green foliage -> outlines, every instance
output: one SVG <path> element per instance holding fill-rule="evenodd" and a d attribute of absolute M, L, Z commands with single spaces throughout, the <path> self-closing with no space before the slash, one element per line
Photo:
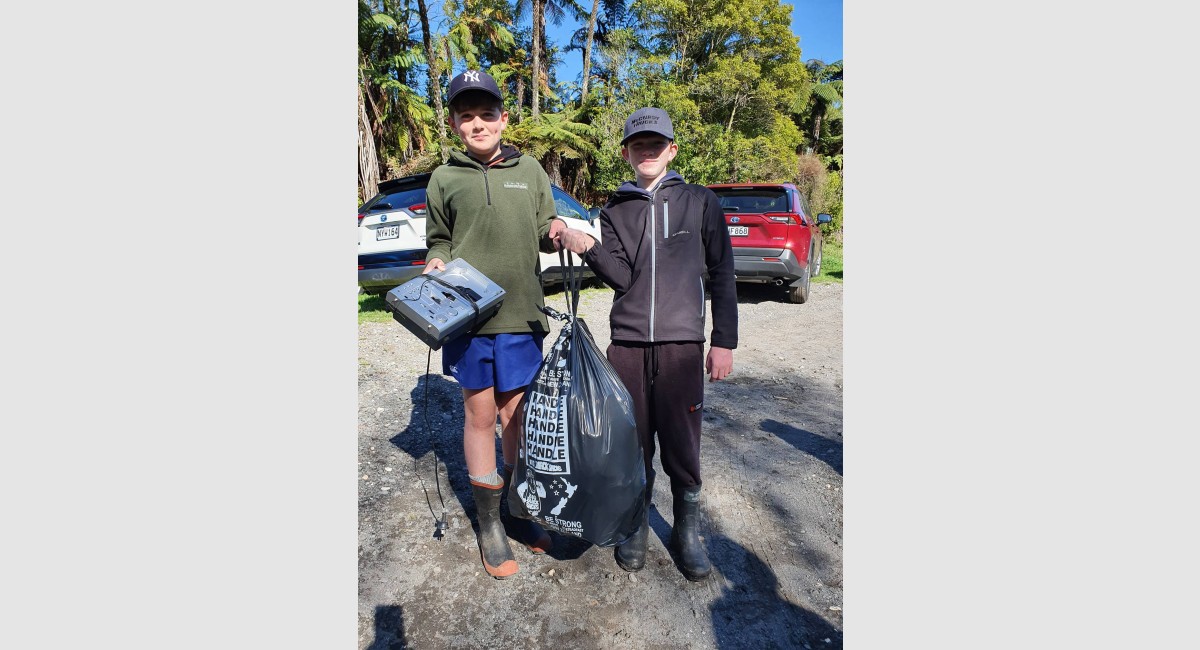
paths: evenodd
<path fill-rule="evenodd" d="M 444 6 L 445 15 L 455 17 L 446 36 L 452 60 L 461 60 L 467 68 L 476 69 L 481 67 L 481 57 L 489 53 L 504 52 L 515 47 L 515 38 L 508 28 L 512 23 L 509 8 L 506 3 L 497 3 L 493 0 L 447 0 Z"/>
<path fill-rule="evenodd" d="M 509 126 L 505 132 L 505 139 L 518 147 L 522 152 L 540 159 L 555 151 L 563 157 L 569 159 L 577 159 L 593 155 L 597 150 L 597 129 L 590 124 L 574 121 L 579 109 L 567 109 L 558 113 L 543 113 L 537 118 L 526 118 L 519 124 Z"/>
<path fill-rule="evenodd" d="M 772 117 L 773 121 L 772 128 L 754 138 L 751 144 L 749 157 L 739 165 L 738 181 L 759 180 L 763 182 L 782 182 L 794 179 L 797 155 L 796 151 L 803 141 L 803 137 L 798 128 L 790 119 L 776 112 Z"/>
<path fill-rule="evenodd" d="M 839 60 L 827 65 L 818 59 L 812 59 L 805 64 L 811 80 L 804 83 L 789 105 L 789 109 L 793 112 L 809 137 L 807 153 L 830 154 L 840 153 L 842 148 L 841 131 L 843 96 L 843 62 Z"/>
<path fill-rule="evenodd" d="M 842 192 L 841 175 L 837 172 L 827 171 L 823 158 L 812 155 L 805 155 L 800 157 L 796 173 L 796 186 L 805 196 L 813 214 L 827 213 L 831 215 L 832 221 L 821 226 L 824 234 L 828 236 L 840 236 L 842 228 Z"/>
<path fill-rule="evenodd" d="M 672 167 L 690 182 L 795 182 L 803 188 L 813 210 L 832 214 L 834 223 L 823 227 L 832 238 L 840 235 L 842 220 L 843 62 L 804 61 L 798 39 L 791 29 L 791 6 L 778 0 L 643 0 L 603 2 L 603 16 L 597 25 L 588 97 L 578 97 L 575 80 L 555 81 L 552 62 L 572 48 L 548 40 L 538 46 L 543 60 L 550 62 L 550 76 L 539 81 L 543 109 L 538 120 L 531 119 L 528 105 L 535 76 L 531 67 L 532 1 L 444 0 L 452 19 L 436 28 L 435 62 L 427 62 L 409 31 L 415 5 L 395 0 L 360 2 L 360 55 L 363 77 L 383 121 L 377 137 L 380 158 L 391 173 L 410 173 L 437 165 L 436 120 L 414 81 L 425 78 L 424 67 L 432 63 L 444 70 L 475 63 L 487 70 L 510 92 L 510 121 L 504 139 L 540 161 L 554 179 L 588 205 L 600 204 L 623 182 L 635 176 L 619 153 L 625 117 L 641 106 L 658 106 L 671 114 L 680 151 Z M 540 3 L 548 21 L 590 8 L 573 0 Z M 581 45 L 587 34 L 578 31 L 573 37 Z"/>
<path fill-rule="evenodd" d="M 813 209 L 818 213 L 823 212 L 831 214 L 832 220 L 829 224 L 822 224 L 823 233 L 829 236 L 841 237 L 842 229 L 843 201 L 842 181 L 841 174 L 837 172 L 828 172 L 821 203 Z"/>
<path fill-rule="evenodd" d="M 843 281 L 843 246 L 840 240 L 833 238 L 824 238 L 821 268 L 820 273 L 812 278 L 813 283 L 839 283 Z"/>
<path fill-rule="evenodd" d="M 678 171 L 686 180 L 699 184 L 723 182 L 729 177 L 731 154 L 735 153 L 737 148 L 736 137 L 726 133 L 722 125 L 696 122 L 686 125 L 682 130 L 676 125 L 676 140 L 679 147 L 679 153 L 672 167 Z"/>
<path fill-rule="evenodd" d="M 433 113 L 425 100 L 409 84 L 415 68 L 426 63 L 425 54 L 409 32 L 408 25 L 412 13 L 406 4 L 366 2 L 359 0 L 359 76 L 381 168 L 389 168 L 388 161 L 406 158 L 413 149 L 423 148 L 433 140 Z"/>
<path fill-rule="evenodd" d="M 363 293 L 358 293 L 358 321 L 360 324 L 364 322 L 386 322 L 394 320 L 386 308 L 383 295 L 370 295 Z"/>

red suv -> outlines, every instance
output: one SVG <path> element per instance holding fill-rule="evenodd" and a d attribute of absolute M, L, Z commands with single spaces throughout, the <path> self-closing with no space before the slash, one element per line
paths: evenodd
<path fill-rule="evenodd" d="M 819 224 L 831 222 L 830 214 L 820 213 L 814 218 L 802 193 L 792 183 L 746 183 L 742 184 L 715 184 L 707 186 L 718 196 L 724 212 L 733 248 L 736 280 L 740 282 L 767 283 L 787 287 L 791 302 L 802 303 L 808 301 L 811 277 L 819 273 L 823 242 Z"/>

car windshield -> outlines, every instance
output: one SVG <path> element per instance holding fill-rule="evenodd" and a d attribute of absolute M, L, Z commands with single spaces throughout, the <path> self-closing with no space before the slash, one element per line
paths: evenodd
<path fill-rule="evenodd" d="M 374 209 L 396 209 L 405 208 L 425 201 L 426 191 L 424 187 L 379 194 L 372 198 L 359 209 L 359 214 L 364 214 Z M 374 208 L 380 204 L 387 204 L 391 208 Z"/>
<path fill-rule="evenodd" d="M 564 191 L 557 187 L 552 187 L 552 191 L 556 209 L 556 214 L 560 216 L 587 220 L 587 211 Z"/>
<path fill-rule="evenodd" d="M 779 212 L 789 212 L 789 203 L 786 191 L 782 189 L 717 189 L 713 191 L 718 195 L 721 206 L 725 212 L 752 213 Z"/>

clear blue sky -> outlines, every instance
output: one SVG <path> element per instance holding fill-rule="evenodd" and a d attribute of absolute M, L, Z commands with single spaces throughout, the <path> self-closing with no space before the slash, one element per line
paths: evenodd
<path fill-rule="evenodd" d="M 814 58 L 830 63 L 843 58 L 842 45 L 843 0 L 794 0 L 782 4 L 791 4 L 793 8 L 791 25 L 793 33 L 800 37 L 801 57 L 806 61 Z M 565 61 L 556 69 L 559 81 L 573 80 L 579 76 L 582 65 L 582 53 L 570 52 L 565 54 Z M 579 28 L 580 24 L 565 18 L 561 27 L 547 23 L 548 34 L 552 41 L 562 47 L 569 43 L 570 35 Z"/>

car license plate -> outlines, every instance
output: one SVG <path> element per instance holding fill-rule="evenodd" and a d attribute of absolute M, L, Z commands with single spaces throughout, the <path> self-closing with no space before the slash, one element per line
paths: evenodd
<path fill-rule="evenodd" d="M 729 234 L 732 236 L 748 236 L 749 229 L 748 226 L 728 226 Z"/>
<path fill-rule="evenodd" d="M 393 225 L 391 226 L 382 226 L 376 229 L 377 240 L 395 239 L 399 237 L 399 225 Z"/>

